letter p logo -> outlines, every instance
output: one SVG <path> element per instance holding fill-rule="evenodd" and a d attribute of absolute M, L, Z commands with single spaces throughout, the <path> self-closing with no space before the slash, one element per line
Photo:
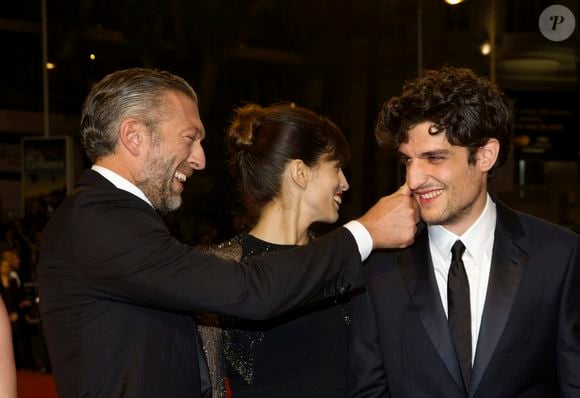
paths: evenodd
<path fill-rule="evenodd" d="M 543 36 L 552 41 L 563 41 L 570 37 L 574 31 L 575 27 L 575 19 L 573 14 L 567 7 L 560 5 L 551 5 L 542 12 L 539 18 L 539 28 Z"/>
<path fill-rule="evenodd" d="M 565 19 L 564 16 L 558 15 L 553 15 L 548 18 L 553 21 L 552 30 L 556 30 L 557 26 L 558 25 L 563 23 Z"/>

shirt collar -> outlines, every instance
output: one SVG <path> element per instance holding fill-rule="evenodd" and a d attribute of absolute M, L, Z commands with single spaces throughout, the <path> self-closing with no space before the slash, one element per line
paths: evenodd
<path fill-rule="evenodd" d="M 142 190 L 141 190 L 135 185 L 123 177 L 107 168 L 98 165 L 94 165 L 90 168 L 101 175 L 113 184 L 117 188 L 128 192 L 136 196 L 141 199 L 147 203 L 152 207 L 154 207 L 150 200 L 146 196 Z"/>
<path fill-rule="evenodd" d="M 451 258 L 451 249 L 456 240 L 460 239 L 466 248 L 466 252 L 474 259 L 481 259 L 486 249 L 488 249 L 488 244 L 492 238 L 495 230 L 496 218 L 497 213 L 495 204 L 491 199 L 490 195 L 487 194 L 485 208 L 474 224 L 461 236 L 456 235 L 440 225 L 433 225 L 428 227 L 429 238 L 436 250 L 445 258 Z"/>

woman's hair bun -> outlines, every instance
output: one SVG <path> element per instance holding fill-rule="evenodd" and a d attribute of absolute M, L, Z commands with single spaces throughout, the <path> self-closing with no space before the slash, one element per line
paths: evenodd
<path fill-rule="evenodd" d="M 227 133 L 229 144 L 235 146 L 248 146 L 252 145 L 255 137 L 256 131 L 260 126 L 262 117 L 264 113 L 264 109 L 260 105 L 254 104 L 249 104 L 235 109 L 234 116 Z"/>

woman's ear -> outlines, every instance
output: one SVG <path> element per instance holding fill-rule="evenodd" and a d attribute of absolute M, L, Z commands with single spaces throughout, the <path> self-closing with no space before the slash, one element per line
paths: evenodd
<path fill-rule="evenodd" d="M 126 118 L 121 121 L 119 128 L 120 136 L 119 134 L 120 145 L 121 145 L 134 156 L 139 156 L 142 150 L 141 145 L 143 141 L 143 136 L 142 125 L 137 119 L 133 118 Z"/>
<path fill-rule="evenodd" d="M 289 166 L 289 170 L 291 178 L 292 178 L 293 182 L 303 189 L 307 188 L 310 176 L 310 169 L 303 161 L 298 159 L 295 159 L 290 162 Z"/>
<path fill-rule="evenodd" d="M 487 143 L 482 146 L 478 149 L 477 155 L 478 165 L 482 172 L 487 172 L 493 167 L 497 160 L 500 148 L 500 144 L 498 140 L 494 138 L 490 138 Z"/>

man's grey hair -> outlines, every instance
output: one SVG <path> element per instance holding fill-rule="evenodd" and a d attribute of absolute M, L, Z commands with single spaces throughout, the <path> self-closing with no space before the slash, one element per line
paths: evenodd
<path fill-rule="evenodd" d="M 83 105 L 80 129 L 82 145 L 88 158 L 94 163 L 97 159 L 112 154 L 117 146 L 119 135 L 119 126 L 122 120 L 128 117 L 134 117 L 147 126 L 149 131 L 153 132 L 162 118 L 165 108 L 165 97 L 170 92 L 178 92 L 185 95 L 197 104 L 197 96 L 192 87 L 182 78 L 171 73 L 154 69 L 132 68 L 114 72 L 106 76 L 93 86 Z"/>

